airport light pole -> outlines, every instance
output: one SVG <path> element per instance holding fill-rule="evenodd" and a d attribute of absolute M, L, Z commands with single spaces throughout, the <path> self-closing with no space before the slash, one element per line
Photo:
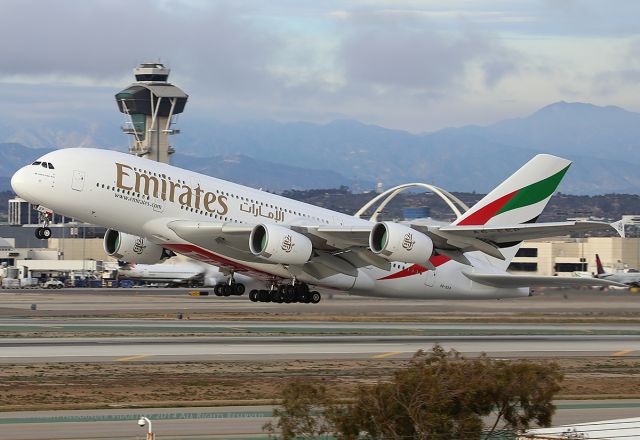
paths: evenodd
<path fill-rule="evenodd" d="M 140 427 L 144 427 L 146 423 L 148 426 L 147 440 L 154 440 L 154 434 L 152 431 L 152 425 L 151 420 L 144 416 L 141 416 L 139 420 L 138 419 L 138 424 Z"/>

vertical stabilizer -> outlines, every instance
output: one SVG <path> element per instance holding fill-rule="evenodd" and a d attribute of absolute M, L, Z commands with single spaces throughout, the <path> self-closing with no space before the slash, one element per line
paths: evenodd
<path fill-rule="evenodd" d="M 596 257 L 596 261 L 597 275 L 603 275 L 605 272 L 602 263 L 598 254 L 596 254 L 595 259 Z"/>
<path fill-rule="evenodd" d="M 571 164 L 569 160 L 546 154 L 541 154 L 534 157 L 481 200 L 456 221 L 453 225 L 466 226 L 479 226 L 483 225 L 494 226 L 508 226 L 534 222 L 544 209 Z"/>

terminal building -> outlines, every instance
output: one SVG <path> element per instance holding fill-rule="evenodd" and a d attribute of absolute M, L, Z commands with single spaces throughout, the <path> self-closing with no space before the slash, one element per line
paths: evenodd
<path fill-rule="evenodd" d="M 588 273 L 596 273 L 595 254 L 599 255 L 606 272 L 616 272 L 634 269 L 640 269 L 640 238 L 602 237 L 574 238 L 566 238 L 560 237 L 555 239 L 525 241 L 522 245 L 509 267 L 509 271 L 515 274 L 521 274 L 547 276 L 572 276 L 577 272 Z"/>

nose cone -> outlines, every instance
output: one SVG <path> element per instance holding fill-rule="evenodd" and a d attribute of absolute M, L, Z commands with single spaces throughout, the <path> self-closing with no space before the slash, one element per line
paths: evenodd
<path fill-rule="evenodd" d="M 29 195 L 28 191 L 30 180 L 28 174 L 27 166 L 20 169 L 12 176 L 11 183 L 13 190 L 19 197 L 29 201 Z"/>

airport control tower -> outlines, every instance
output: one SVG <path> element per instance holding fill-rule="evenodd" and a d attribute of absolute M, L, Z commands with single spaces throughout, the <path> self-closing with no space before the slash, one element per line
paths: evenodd
<path fill-rule="evenodd" d="M 126 125 L 122 127 L 122 131 L 135 137 L 129 153 L 139 156 L 169 164 L 170 156 L 175 150 L 169 145 L 169 135 L 176 134 L 180 131 L 173 127 L 175 115 L 182 113 L 189 96 L 179 88 L 169 83 L 167 79 L 171 70 L 160 63 L 144 63 L 133 69 L 136 81 L 124 90 L 115 95 L 116 100 L 120 111 L 129 117 Z"/>

